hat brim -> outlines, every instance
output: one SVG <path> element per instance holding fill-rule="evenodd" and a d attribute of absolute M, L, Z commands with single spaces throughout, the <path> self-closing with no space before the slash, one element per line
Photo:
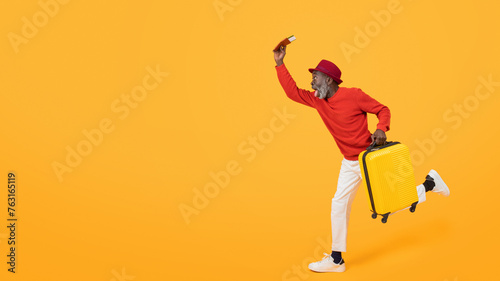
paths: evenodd
<path fill-rule="evenodd" d="M 324 72 L 319 69 L 313 68 L 309 68 L 309 72 L 312 73 L 314 72 L 312 71 L 318 71 L 323 73 L 331 78 L 335 81 L 338 83 L 336 84 L 341 84 L 343 81 L 341 79 L 334 77 L 331 76 Z"/>

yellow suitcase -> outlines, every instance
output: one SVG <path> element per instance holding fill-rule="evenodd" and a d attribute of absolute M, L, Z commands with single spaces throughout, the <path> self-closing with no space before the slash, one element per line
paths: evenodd
<path fill-rule="evenodd" d="M 400 142 L 389 142 L 381 146 L 370 146 L 358 156 L 363 180 L 362 184 L 367 191 L 372 213 L 372 218 L 376 219 L 377 215 L 382 215 L 382 223 L 386 223 L 389 215 L 397 211 L 410 207 L 411 212 L 415 211 L 418 200 L 418 196 L 415 183 L 414 173 L 410 158 L 408 147 Z"/>

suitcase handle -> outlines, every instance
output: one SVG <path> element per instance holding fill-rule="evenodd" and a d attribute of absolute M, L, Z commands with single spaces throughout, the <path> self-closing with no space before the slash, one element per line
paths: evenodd
<path fill-rule="evenodd" d="M 391 141 L 387 142 L 387 141 L 383 143 L 385 144 L 380 145 L 376 145 L 375 141 L 373 141 L 367 148 L 366 150 L 369 152 L 373 150 L 377 150 L 381 148 L 385 147 L 389 145 L 395 144 L 395 142 Z M 398 143 L 397 141 L 396 143 Z"/>

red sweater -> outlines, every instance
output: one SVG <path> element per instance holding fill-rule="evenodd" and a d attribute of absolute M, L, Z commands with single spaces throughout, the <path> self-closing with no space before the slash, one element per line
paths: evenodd
<path fill-rule="evenodd" d="M 293 100 L 302 104 L 315 108 L 336 142 L 341 152 L 347 160 L 358 160 L 358 155 L 370 145 L 371 141 L 371 134 L 368 129 L 367 113 L 375 114 L 379 120 L 377 127 L 385 132 L 389 130 L 390 120 L 390 111 L 388 107 L 383 105 L 362 91 L 361 89 L 340 87 L 336 93 L 329 100 L 320 99 L 314 96 L 314 91 L 299 89 L 283 63 L 281 66 L 276 66 L 279 81 L 288 97 Z"/>

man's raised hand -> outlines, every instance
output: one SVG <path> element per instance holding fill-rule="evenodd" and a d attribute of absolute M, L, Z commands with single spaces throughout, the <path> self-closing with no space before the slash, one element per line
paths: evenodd
<path fill-rule="evenodd" d="M 274 58 L 277 65 L 278 66 L 282 65 L 283 64 L 283 60 L 286 54 L 286 46 L 281 46 L 278 51 L 273 51 L 274 53 Z"/>

